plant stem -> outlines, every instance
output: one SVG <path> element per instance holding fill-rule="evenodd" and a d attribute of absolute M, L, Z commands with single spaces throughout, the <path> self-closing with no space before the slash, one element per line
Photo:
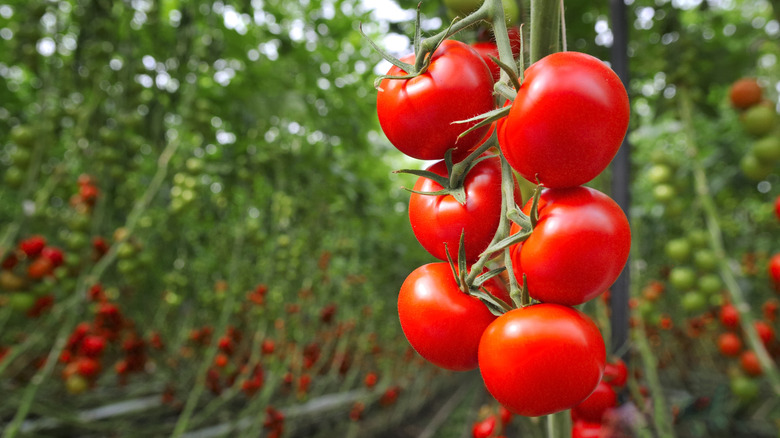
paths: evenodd
<path fill-rule="evenodd" d="M 644 323 L 639 323 L 641 324 L 634 332 L 634 341 L 643 363 L 642 368 L 647 385 L 650 391 L 650 395 L 653 402 L 653 411 L 652 416 L 658 438 L 673 438 L 675 434 L 668 416 L 669 410 L 666 405 L 666 401 L 663 392 L 657 370 L 657 358 L 654 354 L 645 334 Z"/>
<path fill-rule="evenodd" d="M 560 2 L 552 0 L 532 0 L 531 2 L 530 45 L 530 62 L 531 64 L 546 56 L 559 50 L 559 42 Z"/>
<path fill-rule="evenodd" d="M 572 424 L 569 410 L 558 412 L 547 416 L 547 438 L 566 438 L 571 437 Z"/>
<path fill-rule="evenodd" d="M 680 88 L 679 109 L 683 123 L 687 146 L 687 154 L 691 159 L 696 194 L 703 208 L 711 246 L 718 260 L 719 273 L 725 284 L 731 301 L 738 310 L 740 315 L 740 325 L 752 350 L 756 353 L 762 369 L 775 394 L 780 396 L 780 375 L 774 362 L 767 352 L 754 327 L 754 320 L 751 309 L 737 280 L 737 275 L 730 266 L 723 240 L 723 235 L 720 227 L 718 209 L 710 192 L 707 178 L 701 163 L 697 158 L 698 152 L 695 130 L 693 123 L 693 111 L 690 97 L 687 88 Z"/>

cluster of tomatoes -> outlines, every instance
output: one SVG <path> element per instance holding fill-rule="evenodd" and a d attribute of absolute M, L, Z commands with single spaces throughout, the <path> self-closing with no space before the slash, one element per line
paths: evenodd
<path fill-rule="evenodd" d="M 377 111 L 381 127 L 393 146 L 411 158 L 437 161 L 425 171 L 407 171 L 419 176 L 409 202 L 409 220 L 419 243 L 439 261 L 416 268 L 404 281 L 398 297 L 399 320 L 407 340 L 422 357 L 443 368 L 458 371 L 479 368 L 488 391 L 509 411 L 526 416 L 541 416 L 569 409 L 586 399 L 600 383 L 606 363 L 605 343 L 595 322 L 574 307 L 601 295 L 617 279 L 627 261 L 631 240 L 628 220 L 619 206 L 605 194 L 583 185 L 598 176 L 615 156 L 626 133 L 629 117 L 628 97 L 619 77 L 601 61 L 585 53 L 557 52 L 538 60 L 526 70 L 521 85 L 506 103 L 506 115 L 496 120 L 491 131 L 488 123 L 478 124 L 479 116 L 500 108 L 494 93 L 495 75 L 476 50 L 464 43 L 446 38 L 420 63 L 413 53 L 395 64 L 378 84 Z M 537 186 L 534 198 L 521 207 L 516 174 Z M 506 268 L 510 287 L 495 275 Z M 490 263 L 499 266 L 489 272 L 485 266 Z M 511 230 L 502 214 L 512 218 Z M 497 258 L 504 253 L 504 266 Z"/>
<path fill-rule="evenodd" d="M 740 162 L 740 168 L 746 177 L 760 182 L 776 170 L 777 163 L 780 163 L 780 130 L 778 130 L 778 117 L 775 107 L 775 103 L 764 97 L 761 87 L 755 78 L 741 78 L 733 83 L 729 91 L 730 101 L 733 107 L 741 112 L 740 121 L 744 131 L 753 138 L 750 148 L 743 156 Z"/>

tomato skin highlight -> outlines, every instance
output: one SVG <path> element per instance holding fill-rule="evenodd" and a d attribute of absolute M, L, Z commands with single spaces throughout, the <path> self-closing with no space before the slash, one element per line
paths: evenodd
<path fill-rule="evenodd" d="M 569 409 L 586 399 L 601 381 L 606 361 L 605 345 L 599 329 L 588 316 L 576 309 L 566 306 L 542 303 L 511 310 L 499 317 L 485 330 L 479 345 L 479 367 L 486 387 L 496 400 L 514 413 L 525 416 L 541 416 Z"/>
<path fill-rule="evenodd" d="M 452 195 L 424 195 L 416 193 L 411 194 L 409 204 L 409 218 L 414 234 L 421 245 L 432 255 L 442 261 L 446 261 L 448 251 L 453 261 L 457 260 L 461 233 L 464 232 L 464 242 L 467 263 L 471 264 L 479 258 L 480 253 L 486 249 L 494 236 L 500 220 L 502 197 L 500 160 L 497 156 L 480 161 L 467 175 L 464 184 L 466 195 L 466 203 L 462 206 Z M 414 187 L 415 191 L 431 192 L 441 190 L 441 186 L 432 180 L 420 176 Z M 447 176 L 444 160 L 432 165 L 428 170 L 443 176 Z M 520 188 L 515 180 L 515 203 L 522 203 Z"/>
<path fill-rule="evenodd" d="M 530 237 L 512 255 L 513 270 L 517 279 L 522 282 L 523 275 L 527 275 L 527 286 L 531 297 L 540 301 L 568 305 L 578 305 L 597 297 L 611 286 L 622 271 L 630 253 L 631 235 L 628 219 L 618 205 L 606 195 L 594 189 L 585 186 L 565 189 L 547 189 L 542 192 L 538 206 L 539 220 Z M 523 209 L 526 214 L 530 213 L 532 201 L 528 201 Z M 518 231 L 519 227 L 515 226 L 513 230 Z"/>
<path fill-rule="evenodd" d="M 593 179 L 607 167 L 619 149 L 628 127 L 630 108 L 627 94 L 618 76 L 600 60 L 587 54 L 575 52 L 560 52 L 546 56 L 529 67 L 507 119 L 500 148 L 511 166 L 526 179 L 534 183 L 538 181 L 547 188 L 575 187 Z"/>
<path fill-rule="evenodd" d="M 476 368 L 478 347 L 483 331 L 496 318 L 481 301 L 460 291 L 448 263 L 440 262 L 423 265 L 418 268 L 407 277 L 402 286 L 398 298 L 398 313 L 403 332 L 410 344 L 423 358 L 440 367 L 455 371 L 464 371 Z M 490 293 L 507 303 L 511 302 L 505 285 L 497 277 L 486 282 L 486 287 Z"/>
<path fill-rule="evenodd" d="M 477 122 L 458 124 L 453 123 L 471 118 L 494 109 L 493 80 L 491 72 L 478 53 L 468 45 L 454 40 L 447 40 L 433 53 L 431 63 L 426 72 L 412 79 L 382 79 L 377 97 L 377 113 L 382 130 L 393 145 L 403 153 L 413 158 L 424 160 L 443 160 L 446 151 L 454 147 L 453 160 L 458 161 L 466 156 L 469 150 L 480 141 L 488 130 L 487 126 L 476 130 L 459 139 L 459 135 Z M 394 65 L 386 74 L 394 76 L 401 76 L 407 73 Z M 408 63 L 414 63 L 414 58 L 412 54 L 401 60 Z"/>

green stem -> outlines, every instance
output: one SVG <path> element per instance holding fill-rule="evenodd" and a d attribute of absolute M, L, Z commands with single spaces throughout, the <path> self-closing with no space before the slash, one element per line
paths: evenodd
<path fill-rule="evenodd" d="M 673 438 L 675 434 L 668 416 L 670 411 L 666 405 L 666 401 L 664 396 L 657 369 L 657 358 L 653 352 L 651 347 L 645 334 L 644 325 L 640 322 L 641 325 L 634 331 L 634 341 L 642 361 L 645 380 L 647 384 L 653 404 L 653 411 L 652 415 L 655 428 L 659 438 Z"/>
<path fill-rule="evenodd" d="M 490 19 L 493 9 L 491 8 L 490 1 L 485 1 L 477 10 L 462 19 L 456 21 L 446 29 L 430 37 L 423 39 L 419 45 L 419 51 L 415 53 L 415 72 L 421 71 L 427 55 L 437 47 L 441 41 L 481 21 Z"/>
<path fill-rule="evenodd" d="M 531 0 L 530 51 L 530 60 L 531 64 L 546 56 L 559 50 L 559 35 L 560 3 L 555 0 Z"/>
<path fill-rule="evenodd" d="M 566 438 L 571 437 L 572 426 L 570 412 L 567 410 L 559 412 L 547 416 L 547 438 Z"/>
<path fill-rule="evenodd" d="M 723 236 L 719 221 L 719 212 L 711 193 L 705 171 L 697 158 L 698 150 L 695 129 L 693 122 L 693 110 L 690 96 L 686 88 L 681 88 L 679 101 L 681 117 L 683 121 L 687 145 L 687 154 L 691 159 L 696 194 L 704 211 L 707 228 L 710 235 L 710 244 L 718 260 L 719 273 L 724 282 L 731 301 L 740 313 L 740 325 L 752 350 L 756 353 L 762 369 L 775 394 L 780 396 L 780 374 L 774 362 L 768 353 L 756 331 L 750 305 L 746 299 L 737 279 L 737 274 L 731 269 L 723 240 Z"/>

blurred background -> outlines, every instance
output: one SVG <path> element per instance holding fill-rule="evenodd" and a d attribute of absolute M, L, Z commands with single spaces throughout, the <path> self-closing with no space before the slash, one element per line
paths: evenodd
<path fill-rule="evenodd" d="M 476 372 L 451 374 L 426 363 L 408 345 L 397 322 L 396 296 L 407 273 L 432 260 L 413 237 L 406 213 L 411 176 L 391 173 L 399 168 L 421 168 L 425 163 L 406 158 L 385 139 L 376 120 L 374 79 L 389 67 L 361 35 L 358 28 L 397 57 L 410 52 L 417 1 L 313 0 L 294 2 L 271 0 L 0 0 L 0 417 L 3 437 L 267 436 L 272 437 L 479 437 L 475 424 L 501 415 Z M 776 437 L 780 412 L 777 370 L 756 368 L 755 338 L 742 331 L 746 314 L 770 358 L 780 354 L 776 333 L 779 289 L 770 277 L 770 258 L 780 251 L 780 135 L 777 115 L 780 86 L 780 2 L 773 0 L 626 0 L 632 121 L 628 138 L 631 145 L 630 214 L 634 239 L 631 261 L 629 343 L 616 353 L 628 363 L 628 379 L 611 422 L 638 436 Z M 565 3 L 568 48 L 609 60 L 614 37 L 608 1 Z M 457 0 L 420 2 L 423 33 L 434 34 L 450 23 Z M 735 108 L 731 85 L 746 76 L 762 89 L 761 103 Z M 544 436 L 540 420 L 513 418 L 504 427 L 506 437 Z M 598 320 L 609 346 L 609 296 L 582 306 Z M 528 22 L 529 1 L 506 0 L 516 6 L 512 26 Z M 486 34 L 475 27 L 457 36 L 470 44 Z M 589 184 L 609 193 L 610 172 Z"/>

